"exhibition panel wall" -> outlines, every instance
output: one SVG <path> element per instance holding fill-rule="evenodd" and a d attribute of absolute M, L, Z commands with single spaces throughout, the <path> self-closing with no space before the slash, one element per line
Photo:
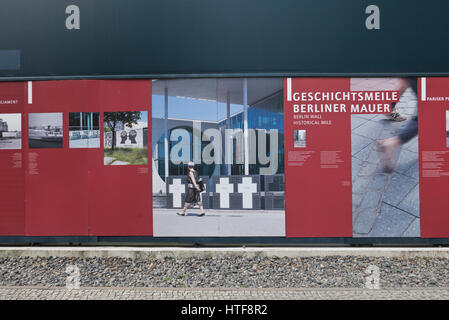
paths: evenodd
<path fill-rule="evenodd" d="M 128 80 L 77 80 L 0 82 L 0 236 L 26 237 L 88 237 L 92 236 L 142 238 L 150 242 L 157 239 L 230 238 L 266 239 L 352 239 L 356 242 L 365 239 L 416 239 L 449 237 L 449 197 L 449 78 L 347 78 L 272 78 L 188 78 Z M 188 162 L 192 162 L 206 189 L 199 194 L 201 200 L 187 209 L 185 216 L 179 214 L 189 194 Z M 204 206 L 207 215 L 201 216 L 200 204 Z"/>

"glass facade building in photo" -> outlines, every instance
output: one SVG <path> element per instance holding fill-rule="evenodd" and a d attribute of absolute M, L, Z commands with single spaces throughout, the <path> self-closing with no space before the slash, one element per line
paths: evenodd
<path fill-rule="evenodd" d="M 249 175 L 259 175 L 260 168 L 269 166 L 261 163 L 256 156 L 256 163 L 249 163 L 249 156 L 245 154 L 245 150 L 253 156 L 258 154 L 260 145 L 249 140 L 245 141 L 245 130 L 256 132 L 256 137 L 265 133 L 265 152 L 269 157 L 270 147 L 270 132 L 277 132 L 277 169 L 273 174 L 284 175 L 284 144 L 283 80 L 279 78 L 252 78 L 248 79 L 237 78 L 233 79 L 193 79 L 153 80 L 152 124 L 153 162 L 153 193 L 165 192 L 165 177 L 186 175 L 186 166 L 182 164 L 174 164 L 170 159 L 171 150 L 180 140 L 171 141 L 173 130 L 182 129 L 188 131 L 190 151 L 184 163 L 191 161 L 200 164 L 194 158 L 194 138 L 201 146 L 201 154 L 209 142 L 209 138 L 204 139 L 204 132 L 211 128 L 217 129 L 222 135 L 222 163 L 205 164 L 201 159 L 201 165 L 197 166 L 200 175 L 209 177 L 218 176 Z M 233 129 L 232 144 L 232 150 L 226 150 L 225 135 L 225 129 Z M 194 126 L 201 129 L 202 138 L 196 138 L 194 134 Z"/>

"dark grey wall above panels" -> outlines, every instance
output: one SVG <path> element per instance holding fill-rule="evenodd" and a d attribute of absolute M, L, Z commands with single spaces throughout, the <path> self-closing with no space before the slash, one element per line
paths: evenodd
<path fill-rule="evenodd" d="M 449 1 L 445 0 L 281 0 L 131 0 L 0 0 L 0 50 L 12 50 L 21 61 L 0 61 L 0 80 L 16 79 L 116 77 L 144 77 L 262 75 L 375 75 L 408 74 L 412 75 L 441 74 L 449 75 L 449 43 L 446 39 L 449 31 Z M 376 4 L 380 9 L 380 30 L 368 30 L 365 26 L 366 6 Z M 66 7 L 73 4 L 80 8 L 80 29 L 66 30 Z"/>

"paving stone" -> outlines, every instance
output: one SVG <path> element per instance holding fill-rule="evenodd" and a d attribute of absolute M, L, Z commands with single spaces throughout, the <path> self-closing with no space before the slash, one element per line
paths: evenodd
<path fill-rule="evenodd" d="M 375 209 L 366 209 L 364 210 L 362 209 L 358 211 L 357 218 L 354 225 L 353 232 L 363 234 L 368 234 L 372 229 L 377 217 L 377 210 Z"/>
<path fill-rule="evenodd" d="M 370 121 L 381 122 L 383 122 L 386 118 L 387 117 L 383 114 L 377 114 L 376 116 L 370 119 Z"/>
<path fill-rule="evenodd" d="M 365 195 L 359 207 L 359 210 L 374 208 L 374 209 L 378 208 L 382 198 L 382 193 L 377 191 L 368 191 Z"/>
<path fill-rule="evenodd" d="M 389 175 L 387 174 L 382 173 L 378 173 L 374 175 L 374 177 L 371 186 L 370 186 L 372 190 L 384 190 L 387 184 L 389 177 Z"/>
<path fill-rule="evenodd" d="M 400 209 L 405 211 L 417 217 L 421 216 L 420 215 L 420 211 L 419 190 L 419 185 L 417 184 L 404 199 L 400 202 L 398 206 Z"/>
<path fill-rule="evenodd" d="M 379 165 L 366 162 L 364 162 L 361 167 L 358 173 L 359 178 L 360 177 L 365 176 L 370 176 L 376 173 Z"/>
<path fill-rule="evenodd" d="M 393 173 L 391 179 L 384 197 L 383 201 L 396 207 L 405 197 L 417 184 L 416 180 L 407 176 L 397 173 Z"/>
<path fill-rule="evenodd" d="M 383 203 L 381 207 L 381 210 L 372 232 L 369 235 L 372 237 L 399 237 L 403 234 L 410 224 L 414 219 L 414 217 L 394 207 L 387 204 Z"/>
<path fill-rule="evenodd" d="M 351 130 L 353 130 L 368 121 L 370 120 L 354 116 L 351 116 Z"/>
<path fill-rule="evenodd" d="M 354 157 L 352 157 L 352 178 L 353 182 L 355 180 L 360 169 L 363 163 L 364 162 Z"/>
<path fill-rule="evenodd" d="M 368 188 L 371 183 L 371 177 L 366 177 L 368 178 L 362 177 L 358 177 L 353 184 L 352 189 L 353 194 L 362 194 L 366 193 L 366 192 Z"/>
<path fill-rule="evenodd" d="M 364 119 L 368 119 L 368 120 L 372 119 L 377 115 L 375 114 L 359 114 L 355 115 L 357 116 Z"/>
<path fill-rule="evenodd" d="M 417 161 L 405 172 L 403 174 L 416 180 L 417 181 L 419 181 L 419 161 Z"/>
<path fill-rule="evenodd" d="M 365 160 L 368 162 L 373 163 L 378 163 L 381 161 L 382 157 L 382 153 L 379 151 L 378 150 L 377 142 L 373 142 L 371 146 L 371 151 L 368 155 Z"/>
<path fill-rule="evenodd" d="M 420 237 L 420 220 L 421 219 L 417 218 L 413 220 L 413 221 L 402 235 L 402 237 Z"/>
<path fill-rule="evenodd" d="M 13 292 L 4 287 L 0 287 L 0 300 L 42 300 L 46 299 L 57 300 L 187 300 L 306 300 L 420 300 L 449 300 L 449 288 L 430 287 L 406 288 L 382 288 L 378 289 L 356 288 L 291 288 L 278 289 L 274 288 L 254 288 L 249 292 L 243 289 L 237 289 L 221 288 L 217 289 L 187 288 L 173 290 L 158 288 L 103 288 L 85 288 L 69 291 L 63 288 L 52 288 L 48 290 L 32 287 L 23 287 Z"/>
<path fill-rule="evenodd" d="M 352 131 L 353 134 L 355 134 L 372 139 L 373 140 L 379 139 L 379 135 L 380 136 L 384 126 L 380 126 L 377 122 L 371 121 L 370 121 L 361 125 L 357 128 Z"/>
<path fill-rule="evenodd" d="M 353 133 L 351 136 L 351 145 L 352 155 L 354 155 L 364 148 L 372 142 L 372 139 L 358 135 Z"/>
<path fill-rule="evenodd" d="M 405 149 L 402 149 L 399 155 L 399 158 L 397 162 L 394 170 L 397 172 L 404 173 L 408 171 L 412 166 L 418 163 L 418 157 L 419 157 L 418 153 L 412 152 Z"/>
<path fill-rule="evenodd" d="M 369 158 L 372 160 L 368 162 L 375 163 L 379 161 L 380 160 L 372 157 L 370 157 L 370 154 L 374 152 L 376 152 L 372 149 L 375 148 L 375 141 L 373 141 L 365 147 L 355 154 L 352 156 L 359 159 L 363 161 L 368 161 L 368 157 Z"/>
<path fill-rule="evenodd" d="M 352 196 L 352 201 L 353 209 L 358 207 L 358 205 L 359 207 L 364 196 L 364 194 L 357 194 L 353 193 Z"/>

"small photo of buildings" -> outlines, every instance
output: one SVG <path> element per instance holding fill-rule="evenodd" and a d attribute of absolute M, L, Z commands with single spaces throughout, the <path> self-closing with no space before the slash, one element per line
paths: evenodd
<path fill-rule="evenodd" d="M 97 112 L 69 112 L 69 148 L 100 148 L 100 128 L 99 126 L 100 122 L 99 118 L 100 114 Z"/>
<path fill-rule="evenodd" d="M 144 165 L 148 164 L 148 111 L 129 111 L 125 112 L 104 112 L 104 165 Z"/>
<path fill-rule="evenodd" d="M 63 113 L 29 113 L 29 148 L 62 148 L 63 144 Z"/>
<path fill-rule="evenodd" d="M 21 113 L 17 114 L 0 114 L 0 149 L 21 149 Z"/>
<path fill-rule="evenodd" d="M 306 130 L 294 130 L 294 147 L 297 148 L 305 148 L 306 146 Z"/>

